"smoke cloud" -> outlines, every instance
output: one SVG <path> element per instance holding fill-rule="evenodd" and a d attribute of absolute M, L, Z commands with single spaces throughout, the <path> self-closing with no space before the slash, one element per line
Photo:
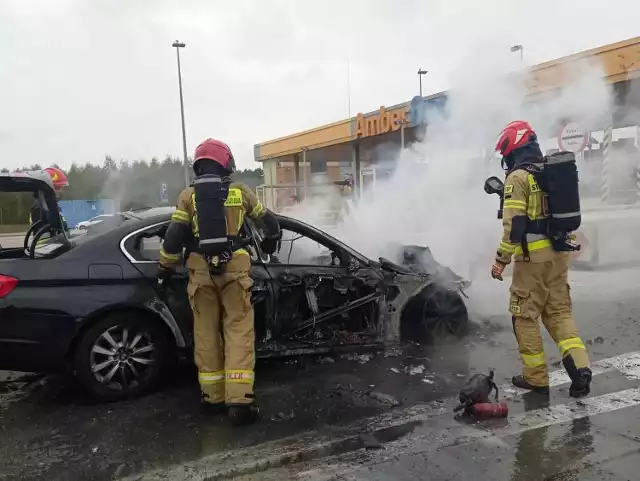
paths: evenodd
<path fill-rule="evenodd" d="M 402 152 L 392 145 L 379 146 L 375 152 L 376 164 L 391 162 L 397 166 L 389 179 L 377 181 L 375 191 L 367 190 L 337 226 L 324 223 L 318 214 L 334 201 L 330 198 L 305 200 L 289 214 L 320 226 L 368 256 L 376 259 L 391 244 L 416 244 L 429 246 L 436 259 L 475 283 L 491 282 L 489 271 L 502 231 L 501 222 L 497 219 L 498 197 L 486 195 L 483 189 L 484 179 L 492 174 L 504 178 L 498 157 L 491 156 L 499 133 L 508 122 L 519 119 L 528 120 L 538 133 L 543 151 L 558 148 L 558 126 L 565 120 L 575 121 L 594 131 L 602 130 L 613 110 L 613 95 L 600 67 L 583 62 L 575 62 L 566 66 L 564 73 L 566 87 L 561 91 L 549 93 L 534 103 L 528 99 L 528 80 L 508 72 L 509 66 L 495 49 L 485 48 L 473 52 L 461 62 L 461 66 L 453 77 L 456 81 L 449 92 L 447 118 L 431 118 L 424 140 L 411 145 Z M 578 161 L 584 204 L 599 203 L 601 168 L 588 160 Z M 626 161 L 627 174 L 613 173 L 614 177 L 628 175 L 637 165 L 637 148 L 629 151 L 634 158 Z M 598 150 L 602 135 L 595 132 L 593 150 Z M 472 294 L 472 305 L 482 311 L 483 305 Z M 629 156 L 618 151 L 617 156 Z"/>

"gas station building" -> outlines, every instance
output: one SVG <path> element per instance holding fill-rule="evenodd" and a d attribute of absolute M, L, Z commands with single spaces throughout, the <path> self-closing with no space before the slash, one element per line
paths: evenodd
<path fill-rule="evenodd" d="M 356 196 L 377 178 L 386 176 L 392 167 L 379 164 L 375 160 L 381 157 L 394 158 L 402 146 L 407 146 L 428 134 L 429 119 L 435 114 L 445 114 L 448 93 L 443 92 L 424 97 L 417 96 L 408 102 L 387 107 L 382 106 L 376 111 L 358 114 L 354 117 L 254 145 L 254 159 L 263 164 L 264 184 L 258 187 L 258 195 L 269 208 L 278 212 L 288 205 L 291 197 L 304 198 L 314 186 L 348 179 L 352 181 Z M 607 167 L 609 153 L 615 149 L 613 129 L 640 125 L 640 36 L 537 65 L 531 68 L 524 80 L 527 90 L 527 101 L 538 103 L 552 102 L 568 82 L 567 73 L 572 63 L 587 61 L 601 65 L 606 81 L 612 85 L 616 106 L 600 125 L 584 126 L 584 135 L 589 145 L 589 154 L 602 172 L 602 200 L 608 203 Z M 592 139 L 591 132 L 602 132 L 602 140 L 591 150 Z M 640 195 L 640 174 L 635 182 Z M 392 155 L 382 155 L 386 149 L 393 149 Z M 579 119 L 565 119 L 564 123 L 579 122 Z"/>

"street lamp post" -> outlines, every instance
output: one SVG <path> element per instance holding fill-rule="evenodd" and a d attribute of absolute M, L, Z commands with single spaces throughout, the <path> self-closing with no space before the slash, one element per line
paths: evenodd
<path fill-rule="evenodd" d="M 402 120 L 397 120 L 396 119 L 395 124 L 400 126 L 400 135 L 401 151 L 400 155 L 402 159 L 405 146 L 405 128 L 406 122 L 403 118 Z"/>
<path fill-rule="evenodd" d="M 180 48 L 186 47 L 186 44 L 176 40 L 172 45 L 172 47 L 176 48 L 178 73 L 180 102 L 181 116 L 182 127 L 184 168 L 185 185 L 188 187 L 190 183 L 189 168 L 187 155 L 185 122 L 184 109 L 182 85 L 181 73 L 180 58 L 179 52 Z"/>
<path fill-rule="evenodd" d="M 521 45 L 515 45 L 511 47 L 510 50 L 513 53 L 519 51 L 520 51 L 520 59 L 522 63 L 523 61 L 523 46 Z"/>
<path fill-rule="evenodd" d="M 418 68 L 417 74 L 419 77 L 419 89 L 420 97 L 422 97 L 422 76 L 427 74 L 429 72 L 426 70 L 424 70 L 420 68 L 419 70 Z"/>

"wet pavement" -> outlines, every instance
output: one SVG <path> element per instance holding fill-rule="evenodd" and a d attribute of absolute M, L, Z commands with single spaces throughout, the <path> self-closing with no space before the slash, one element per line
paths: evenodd
<path fill-rule="evenodd" d="M 505 314 L 507 284 L 484 282 L 471 290 L 474 329 L 467 339 L 438 346 L 406 345 L 401 350 L 334 357 L 313 357 L 263 363 L 259 366 L 257 390 L 264 418 L 253 427 L 230 429 L 222 419 L 201 413 L 198 408 L 199 395 L 193 371 L 187 367 L 174 372 L 160 391 L 137 400 L 96 406 L 83 399 L 72 380 L 59 376 L 46 377 L 6 375 L 0 382 L 0 480 L 19 480 L 204 479 L 217 479 L 243 473 L 238 479 L 450 479 L 543 480 L 638 479 L 633 470 L 640 459 L 640 367 L 635 367 L 640 346 L 640 268 L 571 273 L 575 312 L 582 338 L 587 342 L 596 373 L 592 394 L 581 404 L 569 399 L 565 379 L 555 375 L 550 405 L 504 388 L 511 410 L 508 420 L 463 424 L 452 419 L 453 397 L 470 373 L 495 370 L 498 384 L 504 384 L 520 367 L 510 320 Z M 553 369 L 560 369 L 560 356 L 546 333 L 547 357 Z M 227 464 L 236 470 L 223 470 Z"/>

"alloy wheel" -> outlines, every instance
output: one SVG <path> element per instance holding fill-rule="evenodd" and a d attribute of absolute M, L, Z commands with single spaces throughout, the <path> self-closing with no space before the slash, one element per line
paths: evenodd
<path fill-rule="evenodd" d="M 145 374 L 156 361 L 156 347 L 150 333 L 144 330 L 126 326 L 117 325 L 108 329 L 98 336 L 92 345 L 89 358 L 91 371 L 98 382 L 111 389 L 122 390 L 131 389 L 139 385 Z"/>

